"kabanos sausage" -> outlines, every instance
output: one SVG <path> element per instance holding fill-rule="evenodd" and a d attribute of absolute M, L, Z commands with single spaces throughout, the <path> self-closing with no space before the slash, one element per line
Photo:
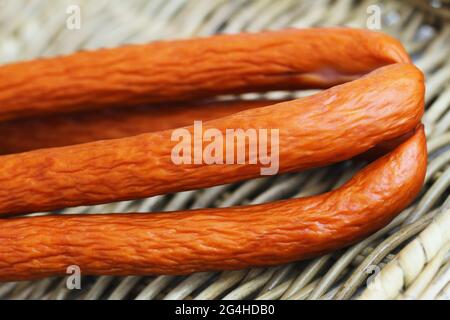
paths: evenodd
<path fill-rule="evenodd" d="M 395 63 L 409 63 L 410 59 L 398 41 L 383 34 L 370 31 L 344 28 L 325 28 L 321 29 L 286 30 L 253 34 L 221 35 L 197 39 L 157 42 L 149 44 L 77 53 L 67 56 L 11 64 L 0 67 L 0 120 L 50 113 L 66 112 L 89 108 L 101 108 L 173 101 L 183 101 L 231 93 L 263 91 L 281 89 L 324 88 L 354 79 L 384 65 Z"/>
<path fill-rule="evenodd" d="M 126 108 L 115 108 L 96 110 L 81 111 L 69 113 L 23 118 L 0 122 L 0 154 L 17 153 L 43 148 L 64 146 L 89 142 L 99 140 L 121 138 L 149 132 L 153 132 L 191 125 L 197 120 L 204 121 L 218 118 L 248 109 L 270 105 L 281 101 L 261 100 L 250 101 L 242 100 L 233 100 L 229 101 L 203 101 L 173 104 L 166 104 L 147 106 L 134 106 Z"/>
<path fill-rule="evenodd" d="M 16 153 L 45 148 L 60 147 L 100 140 L 124 138 L 148 132 L 153 132 L 191 125 L 195 121 L 206 121 L 222 117 L 245 110 L 262 107 L 281 102 L 284 100 L 230 100 L 226 101 L 202 101 L 165 105 L 142 106 L 85 111 L 36 117 L 31 117 L 0 122 L 0 155 L 5 154 Z M 360 157 L 374 159 L 391 151 L 402 142 L 412 135 L 412 131 L 390 141 L 384 141 Z"/>
<path fill-rule="evenodd" d="M 206 121 L 218 118 L 249 109 L 266 106 L 284 101 L 282 100 L 230 100 L 228 101 L 202 101 L 165 105 L 142 106 L 85 111 L 36 117 L 30 117 L 1 122 L 0 129 L 0 154 L 7 154 L 16 153 L 51 147 L 58 147 L 108 139 L 115 139 L 137 135 L 148 132 L 153 132 L 191 125 L 195 121 Z M 387 153 L 411 136 L 412 131 L 402 136 L 382 143 L 360 156 L 365 159 L 375 159 Z"/>
<path fill-rule="evenodd" d="M 230 208 L 210 209 L 151 214 L 75 215 L 4 219 L 0 219 L 0 281 L 25 280 L 64 274 L 68 265 L 78 265 L 84 275 L 131 275 L 184 274 L 202 271 L 236 269 L 285 263 L 314 256 L 346 246 L 384 226 L 414 199 L 420 190 L 425 176 L 427 161 L 424 131 L 420 126 L 415 134 L 392 152 L 366 167 L 340 188 L 317 196 L 279 201 L 266 204 Z"/>
<path fill-rule="evenodd" d="M 175 165 L 171 156 L 175 142 L 171 141 L 172 130 L 144 134 L 129 138 L 101 141 L 66 147 L 45 149 L 0 157 L 0 213 L 9 214 L 51 210 L 65 207 L 101 203 L 149 196 L 234 182 L 259 176 L 261 166 L 244 164 L 209 165 L 205 164 Z M 256 128 L 279 129 L 279 172 L 286 172 L 326 165 L 353 157 L 384 141 L 396 138 L 414 129 L 422 116 L 424 87 L 422 73 L 411 64 L 393 64 L 376 70 L 361 78 L 329 89 L 309 97 L 244 111 L 203 123 L 205 128 L 214 128 L 222 132 L 230 128 Z M 185 127 L 193 135 L 193 127 Z"/>

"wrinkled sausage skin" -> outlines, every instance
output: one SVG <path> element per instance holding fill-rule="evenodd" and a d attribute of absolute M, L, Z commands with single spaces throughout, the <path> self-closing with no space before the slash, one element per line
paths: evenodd
<path fill-rule="evenodd" d="M 167 213 L 145 214 L 74 215 L 0 219 L 0 279 L 4 281 L 32 279 L 53 275 L 65 274 L 67 266 L 77 264 L 84 275 L 179 274 L 188 274 L 193 272 L 245 268 L 251 266 L 264 266 L 278 264 L 311 257 L 346 246 L 377 230 L 385 225 L 414 199 L 420 190 L 425 176 L 427 160 L 425 139 L 423 128 L 419 128 L 415 134 L 389 154 L 377 160 L 358 173 L 348 182 L 336 190 L 316 196 L 280 201 L 259 205 L 228 208 L 195 210 Z"/>

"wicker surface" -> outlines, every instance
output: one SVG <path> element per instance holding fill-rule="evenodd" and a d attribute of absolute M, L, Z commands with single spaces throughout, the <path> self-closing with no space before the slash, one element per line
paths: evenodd
<path fill-rule="evenodd" d="M 77 50 L 116 46 L 125 43 L 139 43 L 166 38 L 181 38 L 218 33 L 227 33 L 296 27 L 341 25 L 364 28 L 374 3 L 382 10 L 382 30 L 400 39 L 414 58 L 416 63 L 426 74 L 426 92 L 427 109 L 425 118 L 430 156 L 426 184 L 421 195 L 413 205 L 402 213 L 388 226 L 350 248 L 308 261 L 268 268 L 212 273 L 199 273 L 184 277 L 163 276 L 157 277 L 83 277 L 81 290 L 67 290 L 64 278 L 53 278 L 30 282 L 0 284 L 0 298 L 7 299 L 214 299 L 241 299 L 246 298 L 269 299 L 294 299 L 405 298 L 450 299 L 450 203 L 449 196 L 450 174 L 450 31 L 450 24 L 412 6 L 408 2 L 390 1 L 318 0 L 304 1 L 288 0 L 272 1 L 268 0 L 248 1 L 158 0 L 102 1 L 0 0 L 0 63 L 37 57 L 69 53 Z M 67 209 L 63 213 L 83 213 L 170 210 L 267 202 L 273 200 L 321 193 L 339 185 L 359 169 L 357 164 L 345 163 L 331 167 L 295 174 L 252 180 L 236 185 L 219 186 L 203 190 L 153 197 L 145 200 Z M 66 29 L 67 5 L 78 3 L 81 9 L 81 30 Z M 267 98 L 292 97 L 307 94 L 311 92 L 282 93 L 268 93 Z M 246 94 L 245 98 L 256 98 Z"/>

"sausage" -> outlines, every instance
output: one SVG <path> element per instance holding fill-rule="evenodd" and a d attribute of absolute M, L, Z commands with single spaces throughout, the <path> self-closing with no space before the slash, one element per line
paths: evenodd
<path fill-rule="evenodd" d="M 284 89 L 325 88 L 355 79 L 382 66 L 394 63 L 410 63 L 410 59 L 398 41 L 383 34 L 370 31 L 344 28 L 289 30 L 253 34 L 221 35 L 197 39 L 159 42 L 143 45 L 76 53 L 72 55 L 10 64 L 0 67 L 0 121 L 27 116 L 115 106 L 126 107 L 132 105 L 191 100 L 216 96 L 222 94 Z"/>
<path fill-rule="evenodd" d="M 260 175 L 260 165 L 239 164 L 209 165 L 205 164 L 177 165 L 172 162 L 171 153 L 176 142 L 171 141 L 172 129 L 125 138 L 101 141 L 65 147 L 44 149 L 0 157 L 0 214 L 11 214 L 52 210 L 71 206 L 95 204 L 128 199 L 134 199 L 160 194 L 212 186 L 256 177 Z M 396 138 L 414 129 L 422 117 L 424 88 L 422 73 L 411 64 L 398 63 L 380 68 L 354 81 L 336 86 L 314 95 L 295 100 L 243 111 L 204 123 L 204 128 L 215 128 L 224 133 L 229 128 L 258 128 L 279 129 L 279 173 L 288 172 L 326 165 L 354 157 L 384 141 Z M 194 127 L 185 127 L 193 135 Z M 248 140 L 244 148 L 248 150 Z"/>
<path fill-rule="evenodd" d="M 218 118 L 245 110 L 282 102 L 284 100 L 229 100 L 225 101 L 202 101 L 165 105 L 139 106 L 125 108 L 117 108 L 59 114 L 42 117 L 30 117 L 0 122 L 0 136 L 4 138 L 0 140 L 0 155 L 5 154 L 18 153 L 43 148 L 58 147 L 108 139 L 115 139 L 137 135 L 148 132 L 153 132 L 187 126 L 196 121 L 206 121 Z M 413 131 L 394 139 L 382 142 L 361 155 L 357 156 L 358 159 L 373 160 L 391 151 L 402 142 L 412 135 Z"/>
<path fill-rule="evenodd" d="M 49 115 L 45 116 L 21 118 L 0 122 L 0 154 L 17 153 L 43 148 L 64 146 L 89 142 L 98 140 L 119 138 L 191 125 L 196 120 L 205 121 L 222 117 L 244 110 L 270 105 L 282 100 L 256 100 L 252 101 L 238 100 L 230 101 L 202 101 L 185 103 L 143 106 L 134 106 L 127 108 L 115 108 Z"/>
<path fill-rule="evenodd" d="M 346 246 L 384 226 L 414 199 L 420 190 L 425 176 L 427 162 L 426 145 L 423 127 L 419 127 L 411 137 L 392 152 L 370 164 L 340 188 L 321 195 L 304 198 L 285 200 L 259 205 L 150 214 L 76 215 L 61 215 L 5 219 L 0 219 L 0 281 L 26 280 L 56 275 L 63 275 L 69 265 L 79 265 L 82 275 L 130 275 L 185 274 L 202 271 L 237 269 L 253 266 L 268 266 L 311 257 Z"/>

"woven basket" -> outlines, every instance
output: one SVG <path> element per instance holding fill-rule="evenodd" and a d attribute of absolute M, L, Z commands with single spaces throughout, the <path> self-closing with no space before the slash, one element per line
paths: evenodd
<path fill-rule="evenodd" d="M 421 1 L 397 1 L 315 0 L 307 1 L 285 0 L 226 1 L 180 0 L 127 1 L 105 0 L 92 1 L 12 0 L 0 0 L 0 63 L 69 53 L 77 50 L 116 46 L 127 43 L 143 43 L 159 39 L 169 39 L 208 35 L 214 33 L 230 33 L 290 27 L 329 26 L 337 25 L 366 28 L 369 16 L 378 10 L 381 14 L 381 30 L 400 39 L 426 77 L 426 98 L 427 110 L 423 120 L 426 126 L 430 158 L 425 186 L 417 201 L 397 217 L 390 225 L 351 247 L 312 260 L 267 268 L 209 273 L 199 273 L 184 277 L 170 276 L 148 277 L 82 277 L 82 290 L 68 290 L 65 278 L 50 278 L 38 281 L 0 284 L 0 298 L 5 299 L 353 299 L 450 299 L 450 202 L 449 197 L 450 175 L 450 30 L 450 21 L 446 20 L 445 1 L 439 10 Z M 148 199 L 95 206 L 65 209 L 62 213 L 130 212 L 135 211 L 147 212 L 206 207 L 215 207 L 272 201 L 278 199 L 322 193 L 339 185 L 349 178 L 359 167 L 355 164 L 348 162 L 331 167 L 249 181 L 238 184 L 219 186 L 207 189 L 153 197 Z M 77 4 L 81 10 L 80 29 L 66 28 L 68 5 Z M 309 92 L 266 93 L 265 98 L 293 97 L 309 94 Z M 258 98 L 254 95 L 246 98 Z"/>

